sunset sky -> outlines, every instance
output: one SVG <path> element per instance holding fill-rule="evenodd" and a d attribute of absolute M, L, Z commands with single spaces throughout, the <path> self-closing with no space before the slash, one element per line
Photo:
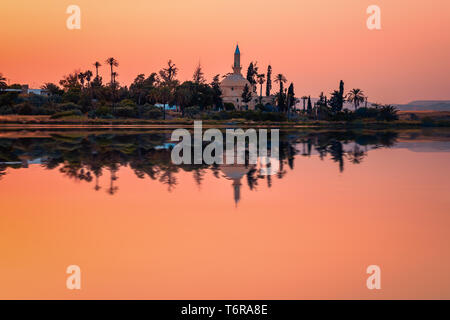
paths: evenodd
<path fill-rule="evenodd" d="M 241 50 L 244 73 L 250 61 L 257 61 L 261 71 L 265 73 L 268 63 L 272 65 L 274 74 L 283 73 L 295 86 L 297 96 L 307 95 L 318 96 L 321 91 L 328 93 L 337 88 L 341 79 L 345 80 L 346 90 L 357 87 L 363 89 L 370 101 L 386 103 L 404 103 L 418 99 L 450 99 L 450 1 L 446 0 L 302 0 L 255 1 L 251 0 L 108 0 L 17 0 L 0 2 L 1 39 L 0 71 L 11 83 L 28 83 L 32 87 L 39 87 L 46 82 L 58 82 L 62 76 L 76 70 L 94 69 L 91 63 L 113 56 L 120 62 L 118 80 L 123 85 L 129 85 L 137 74 L 156 72 L 171 58 L 180 69 L 178 79 L 189 80 L 196 65 L 200 62 L 209 82 L 214 74 L 231 72 L 234 47 L 238 41 Z M 381 6 L 382 31 L 371 31 L 366 28 L 367 7 L 374 4 Z M 81 30 L 66 29 L 66 8 L 74 3 L 81 8 Z M 102 66 L 100 71 L 105 80 L 109 79 L 107 66 Z"/>

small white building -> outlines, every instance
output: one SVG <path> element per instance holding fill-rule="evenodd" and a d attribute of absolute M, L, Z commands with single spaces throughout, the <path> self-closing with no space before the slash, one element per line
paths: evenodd
<path fill-rule="evenodd" d="M 22 84 L 21 89 L 14 89 L 8 88 L 4 89 L 0 89 L 0 91 L 5 92 L 15 92 L 23 94 L 30 94 L 30 93 L 38 95 L 48 96 L 48 91 L 44 89 L 30 89 L 28 85 L 23 85 Z"/>

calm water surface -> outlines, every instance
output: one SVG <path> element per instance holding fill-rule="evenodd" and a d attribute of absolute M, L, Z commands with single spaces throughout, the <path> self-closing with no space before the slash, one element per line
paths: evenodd
<path fill-rule="evenodd" d="M 0 132 L 0 298 L 43 298 L 245 299 L 442 298 L 450 299 L 450 132 L 445 130 L 373 131 L 287 131 L 280 134 L 280 172 L 272 176 L 261 176 L 258 168 L 247 166 L 173 165 L 170 160 L 170 130 L 110 131 L 19 131 Z M 72 264 L 80 265 L 82 273 L 82 291 L 66 290 L 66 267 Z M 366 288 L 366 267 L 373 264 L 381 266 L 381 291 L 371 291 Z"/>

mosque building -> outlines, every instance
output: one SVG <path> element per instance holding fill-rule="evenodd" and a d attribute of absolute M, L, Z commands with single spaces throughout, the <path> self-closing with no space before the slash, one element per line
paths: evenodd
<path fill-rule="evenodd" d="M 220 86 L 222 93 L 222 98 L 224 103 L 232 103 L 237 110 L 254 110 L 256 105 L 259 103 L 259 98 L 256 86 L 252 86 L 248 80 L 244 77 L 243 77 L 241 72 L 242 68 L 240 61 L 240 52 L 239 47 L 237 44 L 234 56 L 233 73 L 228 74 L 222 81 L 220 84 Z M 247 103 L 244 102 L 242 96 L 244 89 L 247 84 L 251 93 L 251 100 Z M 269 104 L 273 103 L 273 96 L 262 96 L 262 104 Z"/>

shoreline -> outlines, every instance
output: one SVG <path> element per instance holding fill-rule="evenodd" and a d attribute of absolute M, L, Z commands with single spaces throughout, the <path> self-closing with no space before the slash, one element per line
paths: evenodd
<path fill-rule="evenodd" d="M 271 127 L 294 128 L 346 128 L 350 129 L 357 128 L 381 128 L 412 128 L 435 127 L 450 127 L 450 112 L 438 112 L 434 111 L 428 112 L 400 111 L 398 120 L 384 121 L 366 118 L 349 121 L 309 120 L 264 121 L 250 120 L 242 118 L 234 118 L 223 120 L 185 118 L 155 119 L 117 118 L 115 119 L 89 118 L 85 116 L 73 116 L 55 119 L 45 115 L 0 115 L 0 129 L 20 129 L 57 128 L 72 128 L 76 129 L 83 128 L 168 128 L 193 127 L 195 121 L 202 121 L 202 125 L 205 127 L 225 128 L 230 127 Z"/>
<path fill-rule="evenodd" d="M 375 129 L 387 129 L 398 128 L 400 129 L 433 127 L 450 128 L 450 121 L 447 120 L 427 122 L 419 121 L 401 121 L 403 120 L 388 122 L 366 121 L 342 122 L 314 121 L 310 122 L 264 122 L 234 121 L 230 122 L 220 121 L 196 120 L 195 121 L 202 121 L 203 128 L 219 128 L 242 127 L 246 128 L 263 127 L 278 127 L 288 129 L 303 129 L 323 128 L 336 129 L 356 129 L 360 128 Z M 168 120 L 164 122 L 160 121 L 154 122 L 130 121 L 126 120 L 124 121 L 119 120 L 115 121 L 57 121 L 51 122 L 43 121 L 34 122 L 36 121 L 0 121 L 0 130 L 4 129 L 9 130 L 14 129 L 16 130 L 48 128 L 87 129 L 91 128 L 95 129 L 122 128 L 162 129 L 181 128 L 193 128 L 194 126 L 194 120 L 181 122 Z"/>
<path fill-rule="evenodd" d="M 193 127 L 195 121 L 202 121 L 202 125 L 206 128 L 253 127 L 307 128 L 353 129 L 358 128 L 379 129 L 402 128 L 445 127 L 450 127 L 450 112 L 421 112 L 403 111 L 399 113 L 401 119 L 390 121 L 382 121 L 371 119 L 361 119 L 350 121 L 304 120 L 290 121 L 257 121 L 238 118 L 223 120 L 180 118 L 175 118 L 163 120 L 142 119 L 130 118 L 104 119 L 99 118 L 95 119 L 88 118 L 84 116 L 75 116 L 56 119 L 51 119 L 50 116 L 38 115 L 24 116 L 26 115 L 6 115 L 0 116 L 0 129 L 4 129 L 9 130 L 14 129 L 19 130 L 28 129 L 51 128 L 69 128 L 78 129 L 101 128 L 141 128 L 156 129 L 189 127 Z M 415 118 L 411 119 L 411 114 L 415 114 Z"/>

